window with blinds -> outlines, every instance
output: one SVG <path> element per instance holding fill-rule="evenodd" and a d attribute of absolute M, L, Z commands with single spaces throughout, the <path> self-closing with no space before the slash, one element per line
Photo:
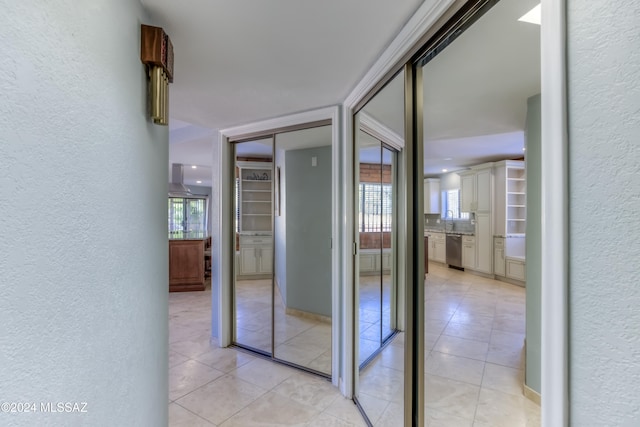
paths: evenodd
<path fill-rule="evenodd" d="M 469 219 L 469 213 L 465 213 L 461 212 L 460 207 L 460 191 L 457 189 L 453 190 L 443 191 L 443 204 L 442 202 L 443 209 L 442 216 L 443 218 L 462 219 Z"/>
<path fill-rule="evenodd" d="M 359 188 L 359 232 L 390 232 L 392 228 L 392 211 L 393 207 L 392 200 L 392 184 L 360 183 Z"/>
<path fill-rule="evenodd" d="M 169 197 L 168 202 L 168 232 L 192 232 L 196 231 L 201 232 L 206 232 L 206 198 L 185 198 Z"/>

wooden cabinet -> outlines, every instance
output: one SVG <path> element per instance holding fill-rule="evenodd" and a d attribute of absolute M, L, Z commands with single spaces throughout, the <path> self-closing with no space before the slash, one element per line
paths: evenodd
<path fill-rule="evenodd" d="M 201 291 L 205 289 L 204 280 L 204 240 L 200 239 L 196 240 L 169 240 L 169 292 L 192 291 Z"/>
<path fill-rule="evenodd" d="M 505 276 L 505 238 L 496 237 L 494 240 L 494 274 L 498 276 Z"/>
<path fill-rule="evenodd" d="M 240 233 L 247 232 L 272 232 L 272 162 L 247 162 L 237 161 L 239 182 L 238 191 L 239 217 L 239 229 Z"/>
<path fill-rule="evenodd" d="M 476 266 L 476 255 L 475 240 L 475 236 L 462 236 L 462 267 L 470 269 L 475 270 Z"/>
<path fill-rule="evenodd" d="M 428 240 L 430 246 L 428 252 L 429 260 L 444 263 L 446 262 L 446 234 L 438 232 L 427 232 Z"/>
<path fill-rule="evenodd" d="M 440 179 L 428 178 L 424 180 L 424 214 L 441 214 L 441 209 L 440 205 L 441 201 L 440 188 Z"/>
<path fill-rule="evenodd" d="M 273 257 L 272 236 L 251 236 L 241 235 L 239 242 L 240 247 L 239 268 L 239 274 L 245 276 L 257 276 L 255 275 L 268 276 L 271 274 L 273 265 Z"/>

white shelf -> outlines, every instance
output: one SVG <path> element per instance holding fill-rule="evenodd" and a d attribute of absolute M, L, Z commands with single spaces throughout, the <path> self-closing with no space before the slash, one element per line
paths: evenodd
<path fill-rule="evenodd" d="M 524 183 L 525 179 L 526 178 L 506 178 L 510 181 L 523 181 Z"/>
<path fill-rule="evenodd" d="M 524 208 L 527 206 L 519 204 L 517 205 L 507 205 L 507 207 L 520 208 Z"/>
<path fill-rule="evenodd" d="M 525 193 L 523 192 L 507 192 L 507 194 L 521 195 L 525 195 Z"/>

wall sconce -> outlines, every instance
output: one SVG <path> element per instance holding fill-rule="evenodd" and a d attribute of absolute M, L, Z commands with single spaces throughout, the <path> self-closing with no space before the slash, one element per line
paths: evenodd
<path fill-rule="evenodd" d="M 149 94 L 150 114 L 151 118 L 155 124 L 164 125 L 168 125 L 169 83 L 173 83 L 174 56 L 173 46 L 168 35 L 164 32 L 162 28 L 145 25 L 141 25 L 141 61 L 146 65 L 149 78 Z"/>

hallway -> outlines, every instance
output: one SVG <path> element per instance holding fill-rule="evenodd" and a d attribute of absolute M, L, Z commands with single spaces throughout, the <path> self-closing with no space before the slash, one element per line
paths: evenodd
<path fill-rule="evenodd" d="M 481 427 L 496 426 L 540 426 L 540 407 L 523 396 L 524 288 L 450 269 L 431 263 L 425 287 L 425 425 Z M 174 427 L 187 426 L 239 426 L 292 424 L 314 426 L 361 426 L 365 425 L 353 402 L 342 398 L 330 382 L 279 364 L 234 349 L 216 348 L 209 345 L 211 310 L 211 293 L 209 287 L 205 292 L 173 293 L 169 295 L 169 425 Z M 393 426 L 398 417 L 392 415 L 401 409 L 397 386 L 401 381 L 403 335 L 399 334 L 389 346 L 362 373 L 362 384 L 375 384 L 375 393 L 361 396 L 361 400 L 376 404 L 377 412 L 368 414 L 375 426 Z"/>

